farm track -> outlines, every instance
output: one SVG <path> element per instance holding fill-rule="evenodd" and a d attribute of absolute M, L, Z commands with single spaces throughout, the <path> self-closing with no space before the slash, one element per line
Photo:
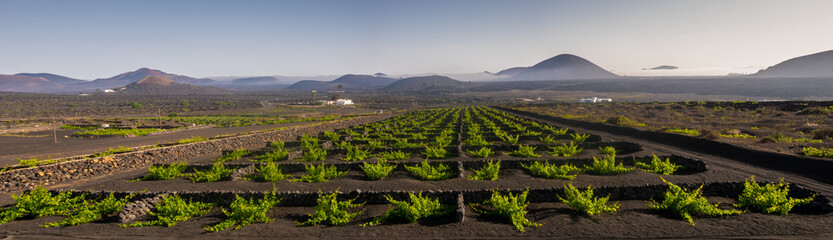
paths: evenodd
<path fill-rule="evenodd" d="M 762 180 L 776 181 L 782 177 L 788 182 L 813 189 L 826 196 L 833 197 L 833 185 L 797 173 L 787 172 L 751 164 L 741 160 L 734 159 L 718 152 L 710 151 L 698 151 L 698 147 L 690 150 L 672 145 L 679 145 L 675 143 L 665 143 L 653 141 L 649 139 L 616 134 L 596 128 L 585 128 L 564 122 L 558 122 L 537 117 L 532 114 L 524 114 L 520 112 L 508 111 L 504 112 L 521 117 L 543 122 L 555 125 L 559 125 L 580 131 L 603 136 L 605 139 L 617 141 L 626 141 L 640 144 L 647 148 L 655 149 L 670 153 L 695 159 L 700 159 L 711 166 L 718 166 L 735 172 L 741 175 L 751 176 L 753 175 Z"/>

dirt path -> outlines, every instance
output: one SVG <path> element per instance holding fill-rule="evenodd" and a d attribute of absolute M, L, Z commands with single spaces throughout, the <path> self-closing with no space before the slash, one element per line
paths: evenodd
<path fill-rule="evenodd" d="M 91 154 L 106 151 L 111 148 L 126 147 L 135 147 L 151 145 L 162 143 L 174 142 L 178 140 L 197 136 L 207 138 L 214 137 L 220 135 L 235 134 L 284 127 L 289 127 L 308 124 L 308 122 L 294 123 L 218 128 L 206 128 L 163 134 L 128 138 L 124 137 L 112 137 L 91 139 L 85 138 L 65 138 L 61 137 L 74 134 L 74 130 L 58 130 L 58 144 L 54 143 L 51 131 L 43 132 L 34 132 L 30 135 L 49 135 L 45 137 L 22 137 L 0 136 L 0 167 L 7 165 L 14 165 L 18 163 L 18 158 L 25 159 L 36 157 L 41 158 L 59 158 Z"/>

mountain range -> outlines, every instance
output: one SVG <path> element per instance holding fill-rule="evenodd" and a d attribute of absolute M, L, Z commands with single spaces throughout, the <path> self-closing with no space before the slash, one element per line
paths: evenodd
<path fill-rule="evenodd" d="M 118 91 L 121 94 L 144 95 L 160 94 L 163 95 L 190 95 L 213 94 L 230 94 L 234 91 L 208 86 L 198 86 L 182 83 L 178 83 L 170 79 L 160 76 L 148 76 L 134 82 L 128 84 L 122 89 Z"/>
<path fill-rule="evenodd" d="M 350 90 L 359 89 L 375 88 L 387 86 L 398 80 L 396 79 L 385 77 L 387 75 L 377 73 L 374 75 L 358 75 L 348 74 L 331 81 L 302 80 L 285 88 L 287 89 L 302 90 L 337 90 L 341 85 L 341 89 L 346 89 Z"/>
<path fill-rule="evenodd" d="M 347 74 L 330 81 L 282 79 L 269 76 L 258 77 L 232 78 L 223 81 L 197 78 L 169 73 L 149 68 L 141 68 L 134 71 L 126 72 L 107 78 L 101 78 L 90 81 L 82 80 L 49 73 L 20 73 L 12 75 L 0 74 L 0 92 L 67 93 L 88 92 L 105 89 L 125 88 L 129 85 L 152 76 L 168 80 L 172 83 L 153 78 L 147 83 L 153 83 L 154 88 L 142 87 L 128 92 L 139 94 L 151 94 L 157 92 L 171 92 L 162 88 L 174 88 L 182 90 L 187 87 L 208 86 L 215 87 L 210 89 L 202 89 L 197 92 L 226 93 L 220 88 L 235 89 L 261 89 L 318 90 L 369 90 L 392 91 L 431 91 L 446 90 L 457 91 L 466 89 L 470 84 L 444 76 L 422 76 L 403 78 L 390 77 L 382 73 L 371 75 L 361 75 Z M 624 81 L 628 79 L 612 73 L 585 59 L 571 54 L 560 54 L 528 67 L 514 67 L 503 70 L 495 74 L 481 73 L 491 77 L 490 81 L 519 82 L 517 81 L 578 80 L 607 79 Z M 748 76 L 755 78 L 833 78 L 833 50 L 790 59 Z M 312 79 L 325 79 L 318 77 Z M 298 81 L 288 86 L 293 81 Z"/>
<path fill-rule="evenodd" d="M 498 72 L 498 75 L 502 74 L 511 76 L 510 79 L 515 80 L 571 80 L 594 79 L 605 79 L 618 77 L 618 75 L 612 73 L 585 59 L 575 55 L 569 54 L 561 54 L 543 61 L 530 67 L 519 67 L 511 68 Z"/>
<path fill-rule="evenodd" d="M 818 78 L 833 77 L 833 50 L 826 51 L 817 53 L 794 58 L 785 61 L 755 73 L 753 76 L 760 77 L 796 78 Z"/>

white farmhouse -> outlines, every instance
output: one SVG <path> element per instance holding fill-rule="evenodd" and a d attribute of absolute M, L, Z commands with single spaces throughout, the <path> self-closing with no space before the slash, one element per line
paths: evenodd
<path fill-rule="evenodd" d="M 580 103 L 594 103 L 606 102 L 610 102 L 614 101 L 610 98 L 601 98 L 594 97 L 590 98 L 586 98 L 580 99 Z"/>
<path fill-rule="evenodd" d="M 348 99 L 338 99 L 335 101 L 324 101 L 323 100 L 322 105 L 327 106 L 340 106 L 353 105 L 354 103 L 352 100 Z"/>

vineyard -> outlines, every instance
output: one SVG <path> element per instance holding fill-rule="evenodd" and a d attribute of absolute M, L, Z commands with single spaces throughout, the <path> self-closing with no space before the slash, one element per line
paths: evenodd
<path fill-rule="evenodd" d="M 373 231 L 398 231 L 397 235 L 420 234 L 424 237 L 499 237 L 522 236 L 555 237 L 696 237 L 745 236 L 743 232 L 716 230 L 741 226 L 752 219 L 762 219 L 763 225 L 752 227 L 772 235 L 816 233 L 793 224 L 797 223 L 814 225 L 831 222 L 828 199 L 811 189 L 770 178 L 760 181 L 745 172 L 712 165 L 690 154 L 682 154 L 629 141 L 611 141 L 602 136 L 537 121 L 487 107 L 465 107 L 413 111 L 378 122 L 298 137 L 296 141 L 269 142 L 257 149 L 224 149 L 222 155 L 191 159 L 169 164 L 159 164 L 47 191 L 41 188 L 14 198 L 18 204 L 3 209 L 0 229 L 12 225 L 22 228 L 97 225 L 116 235 L 149 236 L 156 234 L 221 234 L 225 237 L 274 235 L 283 236 L 360 236 L 383 233 Z M 154 228 L 158 233 L 141 233 L 141 228 Z"/>

